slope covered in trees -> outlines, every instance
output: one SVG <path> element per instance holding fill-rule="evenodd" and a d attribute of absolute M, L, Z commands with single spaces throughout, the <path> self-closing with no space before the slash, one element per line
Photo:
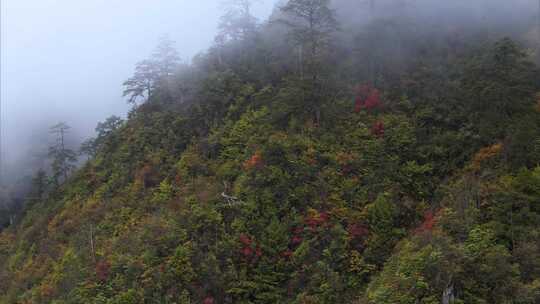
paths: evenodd
<path fill-rule="evenodd" d="M 103 132 L 83 146 L 92 158 L 80 169 L 28 205 L 21 220 L 0 233 L 0 303 L 476 303 L 539 303 L 540 295 L 540 113 L 538 72 L 528 34 L 535 20 L 521 19 L 502 26 L 488 17 L 481 25 L 449 11 L 443 21 L 408 14 L 409 2 L 371 1 L 360 7 L 345 1 L 291 0 L 275 11 L 269 23 L 257 24 L 242 0 L 225 15 L 216 44 L 188 65 L 181 65 L 169 41 L 164 40 L 153 57 L 138 64 L 134 76 L 126 82 L 126 96 L 137 105 L 125 122 L 114 117 L 97 127 Z"/>

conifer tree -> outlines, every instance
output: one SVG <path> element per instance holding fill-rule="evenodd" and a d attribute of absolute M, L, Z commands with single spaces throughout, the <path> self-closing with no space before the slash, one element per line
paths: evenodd
<path fill-rule="evenodd" d="M 335 16 L 335 12 L 329 8 L 329 0 L 291 0 L 280 10 L 290 18 L 279 20 L 291 29 L 290 33 L 296 44 L 307 50 L 304 64 L 307 69 L 306 71 L 311 74 L 316 79 L 321 68 L 323 53 L 329 46 L 331 35 L 338 30 L 339 26 Z"/>
<path fill-rule="evenodd" d="M 507 38 L 499 41 L 491 48 L 473 58 L 468 62 L 461 80 L 465 93 L 469 101 L 468 107 L 472 121 L 477 125 L 482 136 L 488 140 L 503 136 L 509 123 L 515 120 L 533 106 L 536 89 L 535 79 L 536 71 L 533 63 L 529 61 L 527 54 L 511 40 Z"/>
<path fill-rule="evenodd" d="M 300 48 L 301 68 L 300 78 L 304 82 L 303 86 L 307 87 L 307 97 L 311 102 L 311 110 L 314 111 L 316 121 L 319 122 L 320 118 L 320 108 L 322 88 L 322 72 L 324 68 L 325 58 L 328 53 L 332 34 L 338 30 L 339 26 L 335 16 L 335 12 L 329 7 L 329 0 L 291 0 L 280 10 L 288 17 L 279 21 L 290 29 L 290 34 L 296 45 Z"/>
<path fill-rule="evenodd" d="M 141 98 L 146 101 L 154 97 L 160 90 L 166 90 L 171 79 L 178 68 L 180 63 L 180 58 L 178 53 L 174 47 L 174 42 L 167 37 L 163 37 L 151 57 L 136 64 L 135 72 L 133 76 L 124 82 L 124 97 L 128 97 L 128 103 L 136 104 Z"/>
<path fill-rule="evenodd" d="M 221 18 L 219 26 L 220 31 L 216 40 L 221 41 L 234 40 L 234 41 L 246 39 L 251 34 L 255 31 L 257 22 L 256 18 L 252 15 L 251 8 L 253 4 L 254 0 L 233 0 L 223 3 L 226 8 L 226 13 Z"/>
<path fill-rule="evenodd" d="M 53 182 L 57 187 L 62 181 L 66 181 L 70 172 L 75 169 L 75 163 L 77 160 L 75 152 L 73 150 L 66 148 L 65 139 L 66 135 L 69 131 L 70 127 L 65 123 L 61 122 L 51 128 L 50 132 L 56 136 L 54 144 L 49 149 L 49 157 L 52 162 L 52 176 Z"/>
<path fill-rule="evenodd" d="M 99 122 L 95 130 L 98 135 L 94 138 L 90 138 L 83 142 L 79 150 L 79 154 L 84 155 L 91 157 L 95 156 L 100 149 L 105 145 L 107 141 L 113 133 L 115 131 L 122 125 L 124 121 L 120 117 L 113 115 L 105 120 L 104 122 Z"/>
<path fill-rule="evenodd" d="M 93 138 L 89 138 L 82 143 L 79 149 L 79 155 L 85 155 L 89 157 L 90 158 L 95 156 L 97 152 L 97 149 L 96 138 L 91 137 Z"/>
<path fill-rule="evenodd" d="M 31 188 L 32 186 L 31 195 L 32 195 L 31 199 L 39 201 L 39 200 L 43 199 L 46 193 L 48 186 L 48 180 L 47 182 L 48 177 L 46 171 L 40 168 L 32 179 L 32 183 Z"/>

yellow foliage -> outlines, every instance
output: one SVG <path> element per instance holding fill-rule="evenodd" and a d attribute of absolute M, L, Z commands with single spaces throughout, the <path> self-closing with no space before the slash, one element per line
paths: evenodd
<path fill-rule="evenodd" d="M 479 170 L 481 167 L 482 163 L 500 154 L 503 148 L 503 147 L 502 143 L 498 143 L 491 146 L 480 149 L 474 156 L 472 161 L 471 168 L 475 171 Z"/>
<path fill-rule="evenodd" d="M 354 250 L 350 253 L 349 266 L 349 271 L 352 272 L 360 274 L 369 274 L 375 271 L 376 267 L 373 265 L 367 264 L 359 252 L 355 250 Z"/>
<path fill-rule="evenodd" d="M 354 161 L 355 159 L 355 155 L 345 152 L 338 152 L 336 156 L 337 163 L 342 166 L 346 165 Z"/>
<path fill-rule="evenodd" d="M 14 243 L 15 242 L 15 238 L 14 234 L 6 232 L 2 232 L 1 234 L 0 232 L 0 254 L 5 253 L 9 252 L 8 251 Z"/>
<path fill-rule="evenodd" d="M 347 207 L 338 206 L 340 207 L 335 207 L 331 209 L 330 214 L 336 218 L 343 220 L 351 218 L 351 210 L 346 208 Z"/>

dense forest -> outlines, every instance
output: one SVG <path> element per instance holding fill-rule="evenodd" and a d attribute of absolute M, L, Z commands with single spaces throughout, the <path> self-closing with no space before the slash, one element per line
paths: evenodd
<path fill-rule="evenodd" d="M 97 125 L 95 138 L 87 139 L 78 151 L 63 144 L 70 127 L 61 122 L 50 130 L 57 140 L 49 150 L 47 167 L 37 171 L 31 181 L 2 192 L 0 247 L 0 303 L 206 303 L 288 303 L 427 304 L 540 303 L 540 69 L 538 4 L 519 5 L 511 1 L 303 0 L 280 1 L 267 22 L 252 17 L 250 0 L 236 0 L 225 10 L 214 45 L 188 63 L 180 60 L 174 42 L 164 37 L 152 55 L 138 63 L 133 74 L 124 84 L 124 96 L 134 106 L 126 120 L 114 116 Z"/>

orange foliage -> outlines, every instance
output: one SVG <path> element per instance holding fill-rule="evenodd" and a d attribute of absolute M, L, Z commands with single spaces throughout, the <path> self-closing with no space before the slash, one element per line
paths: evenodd
<path fill-rule="evenodd" d="M 151 161 L 146 163 L 143 167 L 136 172 L 135 177 L 135 182 L 140 185 L 144 188 L 149 188 L 157 186 L 161 181 L 158 169 L 155 165 L 153 165 L 157 163 Z"/>
<path fill-rule="evenodd" d="M 438 212 L 436 213 L 430 210 L 430 211 L 425 212 L 424 217 L 424 219 L 420 226 L 415 229 L 415 233 L 431 232 L 437 223 L 437 216 Z"/>
<path fill-rule="evenodd" d="M 261 168 L 263 164 L 263 162 L 262 155 L 260 151 L 257 151 L 250 159 L 245 162 L 244 163 L 244 168 L 247 170 L 255 169 L 257 168 Z"/>
<path fill-rule="evenodd" d="M 498 144 L 492 145 L 493 146 L 483 148 L 478 151 L 473 158 L 472 164 L 471 166 L 474 170 L 478 170 L 481 168 L 481 164 L 487 160 L 488 160 L 500 154 L 504 146 L 500 143 L 496 143 Z"/>
<path fill-rule="evenodd" d="M 40 292 L 41 296 L 45 299 L 48 299 L 52 297 L 55 293 L 55 288 L 52 286 L 47 282 L 46 282 L 40 286 Z"/>
<path fill-rule="evenodd" d="M 336 154 L 336 159 L 339 164 L 343 166 L 353 161 L 354 159 L 354 155 L 344 152 L 340 152 Z"/>
<path fill-rule="evenodd" d="M 317 160 L 317 153 L 315 149 L 311 147 L 307 149 L 304 155 L 305 155 L 305 157 L 307 164 L 314 166 L 317 165 L 318 161 Z"/>

